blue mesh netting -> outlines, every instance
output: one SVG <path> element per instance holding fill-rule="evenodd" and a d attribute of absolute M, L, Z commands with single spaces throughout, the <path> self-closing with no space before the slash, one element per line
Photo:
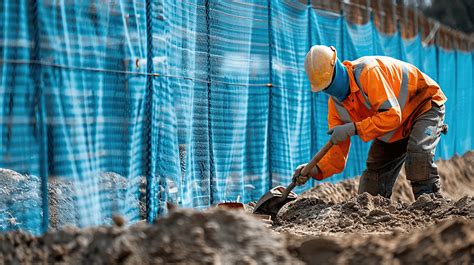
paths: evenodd
<path fill-rule="evenodd" d="M 352 24 L 341 14 L 314 9 L 300 1 L 257 0 L 252 2 L 198 0 L 178 1 L 143 1 L 71 1 L 67 3 L 50 1 L 5 1 L 0 6 L 1 98 L 3 102 L 0 114 L 1 167 L 19 172 L 0 171 L 0 230 L 24 229 L 36 233 L 67 224 L 86 226 L 109 223 L 114 212 L 123 215 L 131 222 L 146 218 L 150 221 L 166 211 L 166 201 L 186 207 L 203 208 L 224 200 L 255 201 L 269 188 L 278 184 L 288 184 L 295 166 L 306 161 L 327 141 L 327 95 L 311 93 L 303 68 L 304 56 L 312 44 L 335 45 L 341 58 L 350 60 L 365 55 L 387 55 L 413 63 L 438 81 L 448 97 L 446 121 L 450 126 L 450 133 L 442 139 L 436 155 L 445 159 L 473 148 L 474 107 L 470 103 L 473 98 L 473 53 L 422 45 L 420 36 L 405 41 L 398 33 L 391 35 L 378 32 L 372 20 L 363 25 Z M 346 170 L 327 181 L 336 181 L 359 175 L 364 168 L 369 145 L 354 138 Z M 314 181 L 296 191 L 307 189 Z"/>

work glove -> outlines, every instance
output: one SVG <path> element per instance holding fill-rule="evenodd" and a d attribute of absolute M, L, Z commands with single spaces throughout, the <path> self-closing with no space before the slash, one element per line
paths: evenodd
<path fill-rule="evenodd" d="M 301 172 L 303 169 L 307 164 L 300 164 L 296 169 L 293 175 L 293 182 L 298 186 L 304 185 L 309 179 L 312 176 L 316 176 L 319 172 L 317 166 L 314 167 L 310 172 L 310 174 L 305 176 L 301 175 Z"/>
<path fill-rule="evenodd" d="M 330 135 L 331 135 L 330 140 L 334 145 L 337 145 L 345 141 L 352 136 L 356 134 L 356 128 L 354 123 L 347 123 L 345 124 L 336 126 L 326 132 Z"/>

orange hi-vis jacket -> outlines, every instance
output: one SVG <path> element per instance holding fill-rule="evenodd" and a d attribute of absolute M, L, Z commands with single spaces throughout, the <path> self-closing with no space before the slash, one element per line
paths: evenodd
<path fill-rule="evenodd" d="M 328 108 L 328 128 L 351 122 L 355 123 L 357 134 L 364 142 L 377 139 L 390 143 L 408 137 L 413 123 L 416 118 L 430 109 L 433 102 L 439 106 L 443 105 L 447 99 L 437 83 L 414 66 L 410 64 L 388 57 L 380 56 L 366 56 L 356 60 L 343 62 L 348 71 L 350 82 L 350 93 L 344 101 L 340 102 L 334 97 L 329 97 Z M 318 164 L 320 172 L 315 178 L 320 180 L 341 172 L 345 166 L 350 146 L 350 138 L 341 144 L 333 146 L 330 150 Z"/>

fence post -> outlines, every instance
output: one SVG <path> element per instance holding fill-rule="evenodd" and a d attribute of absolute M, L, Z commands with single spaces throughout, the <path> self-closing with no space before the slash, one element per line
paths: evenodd
<path fill-rule="evenodd" d="M 311 116 L 310 114 L 311 120 L 311 131 L 311 141 L 310 156 L 311 156 L 315 153 L 317 148 L 317 144 L 316 127 L 314 114 L 315 110 L 315 99 L 313 94 L 310 90 L 311 108 Z M 311 49 L 312 45 L 312 37 L 311 16 L 312 4 L 311 0 L 307 0 L 308 16 L 308 40 L 309 46 L 307 50 L 309 51 Z M 314 185 L 314 178 L 311 182 L 313 187 Z"/>
<path fill-rule="evenodd" d="M 345 27 L 346 20 L 345 16 L 344 7 L 344 0 L 340 0 L 340 5 L 341 27 L 341 46 L 342 46 L 339 58 L 348 60 L 349 59 L 354 59 L 352 58 L 346 58 L 345 55 L 346 46 L 344 41 Z"/>
<path fill-rule="evenodd" d="M 146 22 L 147 44 L 147 71 L 146 90 L 144 118 L 145 124 L 144 142 L 147 148 L 144 170 L 146 177 L 146 220 L 151 223 L 154 219 L 151 215 L 152 197 L 151 199 L 152 183 L 152 151 L 151 141 L 152 125 L 152 111 L 153 79 L 153 42 L 152 38 L 153 28 L 152 7 L 153 9 L 152 0 L 146 0 Z"/>
<path fill-rule="evenodd" d="M 41 183 L 42 211 L 43 209 L 42 222 L 42 234 L 48 230 L 49 222 L 49 213 L 48 182 L 48 149 L 46 113 L 44 97 L 44 87 L 41 83 L 41 65 L 36 63 L 29 66 L 32 67 L 32 76 L 35 88 L 34 91 L 35 104 L 38 112 L 38 117 L 37 128 L 39 128 L 39 135 L 40 155 L 39 164 L 40 162 L 39 172 Z M 39 26 L 40 24 L 38 20 L 38 0 L 31 0 L 30 4 L 32 20 L 32 37 L 33 41 L 32 60 L 34 62 L 40 62 L 40 45 Z"/>
<path fill-rule="evenodd" d="M 212 101 L 211 99 L 212 95 L 212 83 L 211 85 L 212 80 L 211 76 L 212 68 L 211 58 L 210 37 L 211 32 L 210 31 L 210 16 L 209 11 L 210 13 L 209 0 L 205 0 L 205 12 L 206 28 L 206 32 L 207 62 L 206 60 L 207 68 L 207 84 L 208 116 L 207 115 L 208 121 L 208 131 L 209 153 L 209 196 L 211 206 L 214 202 L 214 198 L 213 194 L 215 190 L 214 184 L 216 176 L 214 174 L 215 168 L 214 170 L 213 151 L 213 147 L 212 128 L 211 119 L 212 111 L 211 113 Z"/>
<path fill-rule="evenodd" d="M 273 75 L 272 64 L 272 56 L 273 44 L 272 31 L 271 8 L 271 1 L 273 0 L 268 0 L 268 27 L 269 49 L 269 81 L 267 85 L 269 92 L 269 107 L 268 111 L 267 130 L 267 147 L 268 157 L 267 157 L 269 180 L 269 189 L 273 188 L 272 187 L 272 143 L 273 145 L 272 136 L 272 94 L 273 80 L 272 73 Z"/>

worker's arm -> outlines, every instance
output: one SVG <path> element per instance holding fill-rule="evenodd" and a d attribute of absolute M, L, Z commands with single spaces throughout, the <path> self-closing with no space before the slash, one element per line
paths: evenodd
<path fill-rule="evenodd" d="M 402 117 L 399 103 L 388 80 L 390 80 L 380 68 L 379 66 L 375 66 L 362 73 L 360 77 L 361 89 L 363 89 L 368 96 L 369 101 L 373 109 L 377 111 L 376 114 L 361 121 L 355 123 L 357 133 L 361 139 L 365 142 L 372 140 L 385 134 L 397 128 L 401 123 Z"/>
<path fill-rule="evenodd" d="M 317 165 L 319 172 L 315 177 L 317 180 L 321 180 L 343 171 L 345 167 L 347 159 L 350 146 L 350 137 L 347 140 L 337 145 L 333 145 L 326 155 L 325 155 Z M 336 126 L 344 124 L 339 117 L 335 108 L 334 103 L 331 98 L 329 99 L 328 106 L 328 126 L 330 129 Z"/>

